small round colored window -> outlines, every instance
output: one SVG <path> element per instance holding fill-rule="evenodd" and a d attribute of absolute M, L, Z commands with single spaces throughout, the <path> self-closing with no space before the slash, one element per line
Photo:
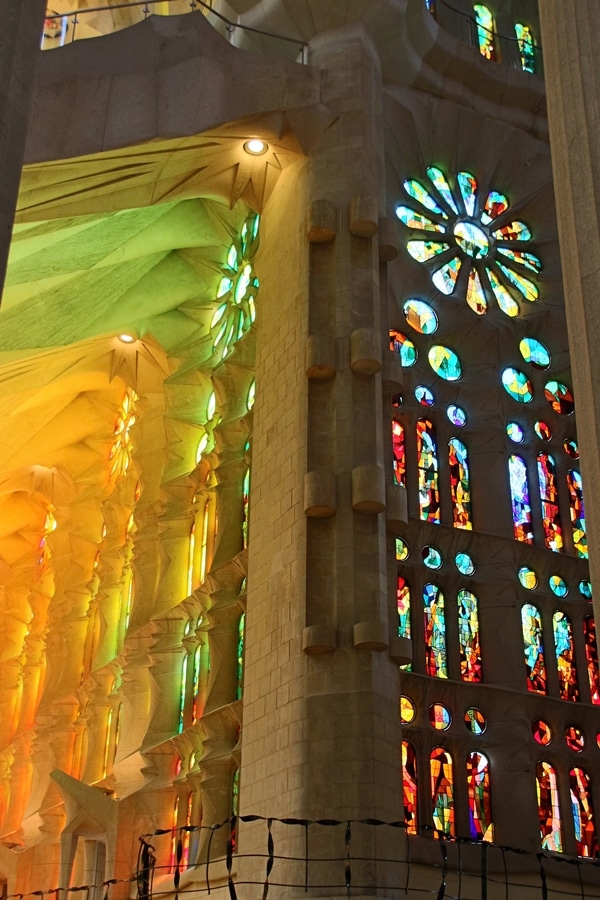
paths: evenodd
<path fill-rule="evenodd" d="M 524 438 L 524 434 L 523 430 L 519 424 L 515 422 L 510 422 L 506 427 L 507 434 L 512 441 L 516 443 L 522 443 Z"/>
<path fill-rule="evenodd" d="M 590 600 L 592 599 L 592 586 L 590 581 L 586 580 L 581 580 L 579 584 L 579 590 L 581 594 L 585 599 Z"/>
<path fill-rule="evenodd" d="M 460 552 L 455 555 L 455 563 L 458 571 L 463 575 L 470 576 L 474 574 L 475 570 L 475 565 L 472 558 L 468 553 Z"/>
<path fill-rule="evenodd" d="M 395 543 L 395 553 L 397 561 L 403 561 L 407 559 L 409 555 L 409 547 L 405 540 L 398 536 L 396 536 Z"/>
<path fill-rule="evenodd" d="M 438 329 L 438 321 L 435 313 L 431 306 L 422 300 L 414 299 L 409 299 L 404 303 L 403 310 L 407 322 L 413 329 L 422 334 L 427 335 L 433 334 Z"/>
<path fill-rule="evenodd" d="M 536 742 L 541 745 L 546 746 L 551 743 L 552 737 L 552 732 L 550 726 L 544 721 L 540 719 L 536 719 L 532 724 L 532 728 L 533 736 Z"/>
<path fill-rule="evenodd" d="M 533 387 L 525 374 L 514 368 L 510 367 L 503 371 L 502 376 L 502 384 L 509 395 L 518 402 L 523 403 L 531 402 L 533 398 Z"/>
<path fill-rule="evenodd" d="M 403 398 L 401 393 L 399 393 L 392 396 L 392 408 L 397 409 L 401 407 L 403 402 Z"/>
<path fill-rule="evenodd" d="M 487 727 L 487 723 L 484 715 L 478 708 L 469 708 L 465 713 L 464 720 L 466 727 L 472 734 L 479 735 L 483 734 Z"/>
<path fill-rule="evenodd" d="M 582 752 L 585 745 L 585 738 L 583 732 L 576 726 L 570 725 L 565 730 L 565 740 L 568 748 L 576 752 Z"/>
<path fill-rule="evenodd" d="M 527 567 L 521 567 L 518 572 L 519 583 L 525 588 L 529 590 L 533 590 L 537 587 L 538 581 L 536 573 L 531 569 Z"/>
<path fill-rule="evenodd" d="M 447 416 L 451 423 L 456 426 L 461 427 L 465 425 L 467 421 L 467 416 L 465 411 L 461 407 L 454 405 L 450 405 L 447 409 Z"/>
<path fill-rule="evenodd" d="M 423 385 L 417 385 L 415 388 L 415 396 L 417 400 L 422 406 L 429 407 L 433 406 L 435 402 L 434 396 L 430 389 Z"/>
<path fill-rule="evenodd" d="M 550 366 L 551 358 L 549 352 L 545 346 L 539 341 L 533 338 L 525 338 L 520 341 L 519 347 L 521 354 L 526 362 L 539 369 L 546 369 Z"/>
<path fill-rule="evenodd" d="M 544 395 L 554 411 L 562 415 L 568 415 L 574 412 L 574 400 L 573 395 L 567 386 L 557 381 L 553 380 L 545 384 Z"/>
<path fill-rule="evenodd" d="M 431 545 L 427 545 L 422 548 L 422 557 L 424 565 L 431 569 L 439 569 L 443 563 L 443 559 L 439 550 Z"/>
<path fill-rule="evenodd" d="M 393 348 L 399 355 L 402 367 L 409 367 L 415 364 L 417 357 L 417 351 L 413 342 L 400 332 L 390 332 Z"/>
<path fill-rule="evenodd" d="M 431 725 L 437 730 L 445 731 L 451 726 L 451 715 L 447 708 L 441 704 L 435 703 L 430 706 L 429 711 L 429 717 Z"/>
<path fill-rule="evenodd" d="M 409 724 L 414 721 L 415 715 L 415 706 L 412 700 L 406 696 L 402 695 L 400 699 L 400 716 L 402 724 Z"/>
<path fill-rule="evenodd" d="M 467 221 L 458 221 L 453 230 L 456 241 L 459 247 L 468 255 L 476 259 L 481 259 L 487 256 L 489 253 L 490 246 L 488 237 L 482 229 L 474 223 Z"/>
<path fill-rule="evenodd" d="M 549 586 L 552 591 L 557 597 L 561 598 L 565 597 L 568 593 L 568 588 L 566 583 L 560 576 L 556 575 L 552 575 L 549 580 Z"/>
<path fill-rule="evenodd" d="M 541 440 L 546 441 L 551 440 L 552 436 L 552 432 L 550 426 L 546 422 L 542 421 L 537 421 L 534 426 L 535 433 Z"/>
<path fill-rule="evenodd" d="M 568 439 L 570 440 L 565 440 L 563 445 L 566 453 L 571 457 L 575 459 L 579 459 L 579 454 L 578 445 L 576 441 L 572 439 Z"/>
<path fill-rule="evenodd" d="M 441 345 L 433 345 L 428 352 L 428 359 L 432 368 L 437 375 L 447 381 L 456 381 L 462 376 L 462 366 L 458 357 L 452 350 Z"/>

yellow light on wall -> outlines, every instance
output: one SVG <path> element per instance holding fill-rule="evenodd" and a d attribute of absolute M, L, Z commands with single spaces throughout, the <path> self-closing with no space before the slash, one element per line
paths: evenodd
<path fill-rule="evenodd" d="M 268 148 L 268 144 L 259 139 L 252 139 L 245 142 L 243 146 L 246 152 L 251 155 L 257 156 L 262 155 L 267 152 Z"/>

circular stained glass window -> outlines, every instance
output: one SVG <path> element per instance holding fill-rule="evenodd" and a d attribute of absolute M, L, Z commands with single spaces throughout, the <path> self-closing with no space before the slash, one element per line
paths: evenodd
<path fill-rule="evenodd" d="M 446 731 L 450 726 L 452 721 L 450 713 L 446 707 L 438 703 L 430 705 L 429 712 L 429 719 L 432 726 L 437 730 Z"/>
<path fill-rule="evenodd" d="M 441 568 L 443 561 L 442 555 L 438 549 L 430 545 L 427 545 L 422 548 L 422 557 L 424 565 L 431 569 L 437 569 Z"/>
<path fill-rule="evenodd" d="M 465 425 L 467 421 L 467 416 L 465 411 L 461 407 L 454 405 L 450 405 L 447 409 L 447 416 L 451 423 L 456 426 L 461 427 Z"/>
<path fill-rule="evenodd" d="M 520 341 L 519 348 L 522 356 L 525 362 L 529 363 L 536 368 L 541 369 L 545 369 L 549 367 L 551 360 L 549 352 L 545 346 L 539 341 L 533 338 L 525 338 Z"/>
<path fill-rule="evenodd" d="M 432 368 L 437 375 L 447 381 L 456 381 L 462 376 L 462 366 L 458 357 L 452 350 L 441 345 L 433 345 L 428 352 L 428 359 Z"/>
<path fill-rule="evenodd" d="M 535 433 L 541 440 L 545 441 L 549 441 L 552 437 L 552 433 L 551 429 L 549 425 L 543 421 L 537 421 L 534 426 Z"/>
<path fill-rule="evenodd" d="M 468 553 L 460 552 L 455 555 L 455 562 L 458 572 L 469 577 L 475 573 L 475 565 L 472 558 Z"/>
<path fill-rule="evenodd" d="M 474 223 L 467 221 L 458 221 L 454 227 L 453 232 L 458 246 L 468 255 L 476 259 L 481 259 L 485 257 L 489 254 L 490 245 L 488 237 L 482 229 Z"/>
<path fill-rule="evenodd" d="M 521 567 L 518 572 L 519 583 L 525 588 L 529 590 L 533 590 L 537 587 L 538 581 L 536 573 L 528 567 Z"/>
<path fill-rule="evenodd" d="M 561 598 L 565 597 L 568 593 L 568 588 L 566 583 L 560 576 L 556 575 L 552 575 L 549 580 L 549 586 L 552 591 L 557 597 Z"/>
<path fill-rule="evenodd" d="M 509 422 L 506 427 L 507 434 L 512 441 L 516 443 L 522 443 L 524 438 L 524 434 L 523 430 L 519 424 L 515 422 Z"/>
<path fill-rule="evenodd" d="M 415 706 L 412 700 L 406 696 L 402 695 L 400 699 L 400 716 L 402 724 L 409 724 L 413 722 L 415 717 Z"/>
<path fill-rule="evenodd" d="M 544 390 L 544 395 L 554 411 L 562 415 L 568 415 L 574 412 L 574 400 L 573 395 L 567 386 L 557 381 L 553 380 L 546 383 Z"/>
<path fill-rule="evenodd" d="M 437 317 L 432 307 L 427 303 L 421 300 L 412 298 L 406 301 L 403 306 L 403 311 L 406 318 L 407 322 L 413 329 L 422 334 L 427 335 L 433 334 L 438 329 L 438 322 Z"/>
<path fill-rule="evenodd" d="M 397 561 L 403 561 L 407 559 L 409 555 L 409 547 L 405 540 L 398 536 L 397 536 L 395 540 L 395 553 Z"/>
<path fill-rule="evenodd" d="M 487 723 L 484 715 L 478 708 L 469 708 L 465 713 L 464 720 L 466 727 L 472 734 L 479 735 L 483 734 L 487 727 Z"/>
<path fill-rule="evenodd" d="M 582 752 L 585 745 L 585 738 L 582 730 L 576 726 L 570 725 L 565 730 L 565 740 L 568 748 L 576 752 Z"/>
<path fill-rule="evenodd" d="M 536 742 L 541 745 L 546 746 L 551 743 L 552 737 L 552 732 L 550 726 L 544 721 L 540 719 L 536 719 L 532 724 L 532 728 L 533 736 Z"/>
<path fill-rule="evenodd" d="M 533 388 L 530 381 L 525 374 L 514 368 L 510 367 L 504 370 L 502 374 L 502 384 L 509 395 L 518 402 L 523 403 L 531 402 L 533 398 Z"/>
<path fill-rule="evenodd" d="M 590 600 L 592 599 L 592 586 L 590 580 L 581 580 L 579 584 L 579 590 L 581 594 L 585 599 Z"/>
<path fill-rule="evenodd" d="M 417 400 L 422 406 L 429 407 L 433 406 L 435 402 L 434 396 L 430 389 L 423 385 L 417 385 L 415 388 L 415 396 Z"/>
<path fill-rule="evenodd" d="M 575 459 L 579 459 L 579 454 L 577 442 L 573 439 L 565 440 L 563 445 L 566 453 L 571 457 Z"/>
<path fill-rule="evenodd" d="M 403 334 L 399 332 L 391 332 L 390 336 L 393 349 L 398 353 L 402 367 L 408 367 L 414 365 L 417 359 L 417 351 L 414 343 Z"/>
<path fill-rule="evenodd" d="M 399 393 L 392 396 L 392 408 L 397 409 L 401 407 L 403 402 L 403 398 L 401 393 Z"/>

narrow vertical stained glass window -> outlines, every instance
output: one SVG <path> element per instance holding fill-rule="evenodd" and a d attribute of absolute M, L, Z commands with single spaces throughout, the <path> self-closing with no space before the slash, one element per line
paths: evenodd
<path fill-rule="evenodd" d="M 600 705 L 600 677 L 594 617 L 590 615 L 583 618 L 583 626 L 588 674 L 590 688 L 591 700 L 594 705 Z"/>
<path fill-rule="evenodd" d="M 588 553 L 582 483 L 581 475 L 575 470 L 569 470 L 567 476 L 567 481 L 570 498 L 570 516 L 572 524 L 573 538 L 574 546 L 578 556 L 582 558 L 588 558 Z"/>
<path fill-rule="evenodd" d="M 179 806 L 179 796 L 175 797 L 172 819 L 171 852 L 170 853 L 170 864 L 169 868 L 171 872 L 175 870 L 177 860 L 178 828 Z"/>
<path fill-rule="evenodd" d="M 410 606 L 410 589 L 408 584 L 402 576 L 397 576 L 397 604 L 399 621 L 398 624 L 398 634 L 400 637 L 411 638 Z"/>
<path fill-rule="evenodd" d="M 453 836 L 455 832 L 453 766 L 451 755 L 442 747 L 437 747 L 431 752 L 430 761 L 431 787 L 434 836 L 439 837 L 440 835 Z"/>
<path fill-rule="evenodd" d="M 406 486 L 406 466 L 405 445 L 404 428 L 400 423 L 394 420 L 392 423 L 392 439 L 393 461 L 394 482 L 399 485 Z"/>
<path fill-rule="evenodd" d="M 107 716 L 105 735 L 105 741 L 103 757 L 103 762 L 102 777 L 106 779 L 108 772 L 109 766 L 112 732 L 112 726 L 113 712 L 112 708 L 109 708 Z"/>
<path fill-rule="evenodd" d="M 493 841 L 494 835 L 492 820 L 490 792 L 490 776 L 488 759 L 481 753 L 475 751 L 468 754 L 466 765 L 468 790 L 470 835 L 473 840 Z"/>
<path fill-rule="evenodd" d="M 237 674 L 236 699 L 241 699 L 243 692 L 244 658 L 245 630 L 245 613 L 242 614 L 239 621 L 238 630 L 237 655 Z"/>
<path fill-rule="evenodd" d="M 182 843 L 182 866 L 187 869 L 190 864 L 190 841 L 191 831 L 187 830 L 183 830 L 181 835 Z M 193 796 L 190 792 L 187 803 L 186 812 L 186 818 L 185 825 L 191 827 Z"/>
<path fill-rule="evenodd" d="M 417 421 L 417 450 L 419 486 L 419 498 L 420 518 L 425 521 L 440 524 L 440 517 L 437 450 L 434 427 L 429 420 L 422 419 Z"/>
<path fill-rule="evenodd" d="M 494 20 L 491 11 L 485 6 L 481 4 L 475 4 L 473 8 L 475 16 L 479 52 L 487 59 L 492 60 L 496 60 L 496 54 L 494 42 Z"/>
<path fill-rule="evenodd" d="M 179 715 L 179 733 L 183 732 L 185 721 L 185 712 L 187 689 L 188 654 L 186 653 L 183 659 L 181 673 Z"/>
<path fill-rule="evenodd" d="M 537 464 L 545 544 L 546 548 L 558 552 L 563 550 L 563 537 L 559 511 L 555 464 L 553 457 L 545 453 L 539 453 L 537 457 Z"/>
<path fill-rule="evenodd" d="M 430 676 L 444 678 L 448 678 L 444 604 L 444 596 L 440 589 L 432 584 L 425 584 L 423 591 L 424 607 L 425 659 L 425 673 Z"/>
<path fill-rule="evenodd" d="M 536 781 L 541 843 L 542 849 L 558 852 L 562 852 L 562 837 L 560 812 L 556 774 L 554 769 L 549 763 L 541 761 L 536 765 Z"/>
<path fill-rule="evenodd" d="M 461 679 L 466 682 L 480 682 L 482 678 L 482 668 L 480 647 L 477 597 L 468 590 L 460 590 L 457 597 Z"/>
<path fill-rule="evenodd" d="M 243 543 L 243 547 L 247 549 L 248 543 L 248 527 L 250 476 L 250 469 L 248 468 L 244 476 L 243 487 L 243 504 L 242 523 Z"/>
<path fill-rule="evenodd" d="M 582 768 L 575 767 L 569 772 L 570 796 L 573 815 L 577 852 L 578 857 L 595 858 L 599 851 L 595 828 L 590 779 L 586 772 Z"/>
<path fill-rule="evenodd" d="M 417 792 L 418 788 L 416 754 L 414 748 L 411 743 L 407 741 L 402 741 L 402 767 L 404 822 L 406 826 L 407 833 L 412 834 L 417 834 L 418 827 L 417 810 Z"/>
<path fill-rule="evenodd" d="M 515 30 L 520 54 L 521 64 L 523 71 L 531 73 L 535 73 L 535 50 L 532 32 L 529 26 L 519 23 L 515 23 Z"/>
<path fill-rule="evenodd" d="M 232 783 L 231 806 L 231 812 L 232 818 L 237 818 L 239 814 L 239 798 L 240 772 L 239 768 L 236 768 L 233 774 Z M 237 822 L 236 820 L 232 827 L 231 836 L 231 843 L 233 852 L 235 852 L 237 848 Z"/>
<path fill-rule="evenodd" d="M 510 455 L 509 460 L 509 477 L 511 494 L 514 535 L 516 540 L 528 543 L 533 543 L 532 519 L 526 465 L 523 459 L 517 455 Z"/>
<path fill-rule="evenodd" d="M 191 595 L 194 589 L 194 572 L 195 550 L 195 533 L 196 525 L 194 520 L 194 522 L 191 529 L 189 541 L 188 562 L 187 594 L 187 596 Z"/>
<path fill-rule="evenodd" d="M 553 616 L 553 628 L 558 672 L 560 695 L 562 700 L 579 701 L 579 692 L 576 668 L 574 658 L 574 649 L 571 625 L 567 616 L 562 611 L 556 611 Z"/>
<path fill-rule="evenodd" d="M 543 644 L 541 615 L 538 609 L 531 604 L 524 604 L 521 611 L 527 684 L 528 690 L 545 695 L 547 689 L 547 684 L 544 649 Z"/>
<path fill-rule="evenodd" d="M 450 482 L 453 512 L 453 523 L 455 527 L 467 530 L 472 530 L 472 519 L 471 496 L 467 450 L 465 446 L 460 440 L 454 438 L 449 441 L 449 456 Z"/>

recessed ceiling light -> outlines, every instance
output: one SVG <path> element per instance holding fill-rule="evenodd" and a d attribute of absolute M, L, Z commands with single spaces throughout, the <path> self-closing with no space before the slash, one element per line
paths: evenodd
<path fill-rule="evenodd" d="M 243 146 L 245 151 L 251 155 L 257 156 L 266 153 L 268 149 L 268 144 L 259 139 L 252 139 L 245 142 Z"/>
<path fill-rule="evenodd" d="M 135 342 L 137 338 L 133 335 L 124 333 L 119 335 L 118 334 L 118 338 L 121 342 L 126 343 L 131 343 Z"/>

